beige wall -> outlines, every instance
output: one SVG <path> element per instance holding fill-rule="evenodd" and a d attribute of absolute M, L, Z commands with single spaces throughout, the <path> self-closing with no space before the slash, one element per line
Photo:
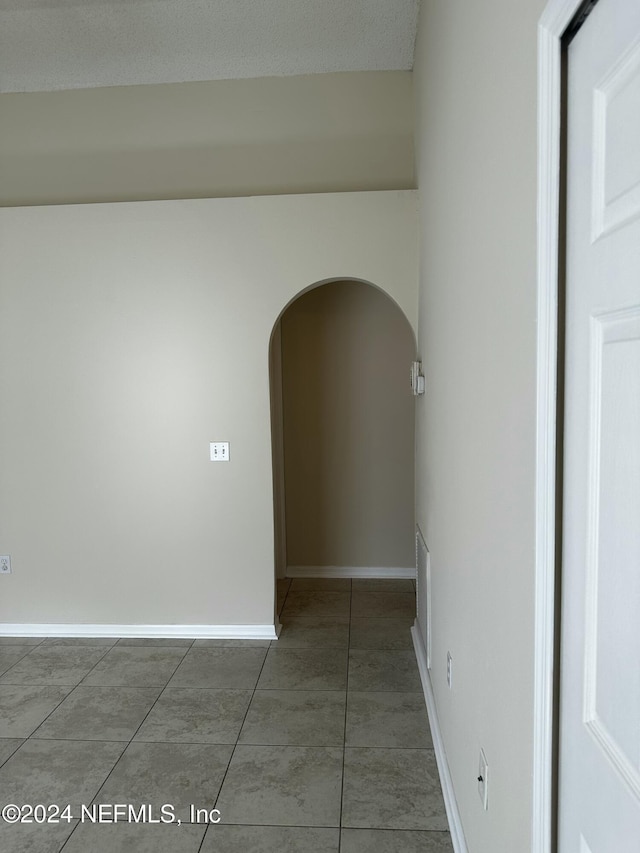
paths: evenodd
<path fill-rule="evenodd" d="M 536 326 L 536 28 L 545 0 L 470 2 L 463 0 L 423 0 L 415 70 L 418 172 L 420 196 L 420 308 L 419 349 L 425 366 L 427 394 L 418 404 L 417 516 L 430 550 L 433 580 L 433 684 L 444 741 L 470 853 L 523 853 L 530 849 L 531 811 L 534 559 L 535 342 Z M 484 813 L 477 791 L 478 754 L 483 747 L 490 766 L 489 811 Z M 453 690 L 446 686 L 446 651 L 453 658 Z"/>
<path fill-rule="evenodd" d="M 330 283 L 304 294 L 289 307 L 282 318 L 282 350 L 284 417 L 284 446 L 287 547 L 288 566 L 414 567 L 414 400 L 408 382 L 409 365 L 415 357 L 415 339 L 406 317 L 384 293 L 363 282 Z"/>
<path fill-rule="evenodd" d="M 412 76 L 409 72 L 367 72 L 108 88 L 40 93 L 0 95 L 0 204 L 9 205 L 241 196 L 270 194 L 406 189 L 414 188 Z"/>
<path fill-rule="evenodd" d="M 315 282 L 344 277 L 368 279 L 387 291 L 414 323 L 416 318 L 416 197 L 409 191 L 5 209 L 0 212 L 0 472 L 0 553 L 12 555 L 13 575 L 1 578 L 0 623 L 273 624 L 273 511 L 268 363 L 270 333 L 280 313 L 295 295 Z M 208 462 L 209 441 L 230 440 L 232 461 L 228 464 Z"/>

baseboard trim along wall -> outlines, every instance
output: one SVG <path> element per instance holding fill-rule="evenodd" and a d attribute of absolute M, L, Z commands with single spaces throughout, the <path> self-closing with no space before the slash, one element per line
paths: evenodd
<path fill-rule="evenodd" d="M 434 696 L 427 664 L 426 652 L 417 621 L 411 629 L 412 637 L 428 713 L 435 754 L 451 836 L 454 853 L 468 853 L 468 852 L 447 759 L 439 725 Z"/>
<path fill-rule="evenodd" d="M 286 576 L 292 578 L 298 577 L 331 578 L 383 578 L 416 579 L 416 566 L 406 567 L 394 567 L 330 566 L 287 566 Z"/>
<path fill-rule="evenodd" d="M 73 624 L 55 623 L 51 624 L 3 623 L 0 626 L 0 637 L 52 637 L 81 638 L 85 637 L 116 638 L 169 638 L 201 639 L 274 640 L 279 636 L 273 624 L 257 625 L 132 625 L 110 624 Z"/>

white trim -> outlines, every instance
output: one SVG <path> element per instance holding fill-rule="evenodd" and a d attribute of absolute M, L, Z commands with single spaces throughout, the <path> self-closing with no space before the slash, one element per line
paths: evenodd
<path fill-rule="evenodd" d="M 561 119 L 561 38 L 583 0 L 549 0 L 540 20 L 538 30 L 538 189 L 537 212 L 537 383 L 535 578 L 533 780 L 532 819 L 532 853 L 550 853 L 552 829 L 553 761 L 552 757 L 553 733 L 555 585 L 556 467 L 557 330 Z"/>
<path fill-rule="evenodd" d="M 448 764 L 446 753 L 439 726 L 436 705 L 427 664 L 426 651 L 423 644 L 419 627 L 416 621 L 411 630 L 412 638 L 427 708 L 434 749 L 451 837 L 454 853 L 468 853 L 467 847 Z"/>
<path fill-rule="evenodd" d="M 255 639 L 274 640 L 278 638 L 275 626 L 271 624 L 259 625 L 133 625 L 111 624 L 76 624 L 54 623 L 50 624 L 38 623 L 34 624 L 22 623 L 0 623 L 0 636 L 23 637 L 57 637 L 154 638 L 221 639 Z"/>
<path fill-rule="evenodd" d="M 416 567 L 383 567 L 319 566 L 288 566 L 286 576 L 292 578 L 304 578 L 308 577 L 319 578 L 383 578 L 416 579 Z"/>

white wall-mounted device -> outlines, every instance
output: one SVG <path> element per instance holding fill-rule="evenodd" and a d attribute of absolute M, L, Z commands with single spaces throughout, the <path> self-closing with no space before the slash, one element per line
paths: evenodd
<path fill-rule="evenodd" d="M 229 442 L 210 442 L 210 461 L 230 461 L 230 449 Z"/>
<path fill-rule="evenodd" d="M 422 372 L 422 363 L 419 361 L 413 361 L 411 367 L 410 378 L 412 391 L 414 396 L 425 394 L 425 378 Z"/>
<path fill-rule="evenodd" d="M 483 805 L 484 810 L 488 810 L 488 763 L 483 750 L 481 748 L 480 753 L 478 775 L 477 779 L 478 785 L 478 792 Z"/>

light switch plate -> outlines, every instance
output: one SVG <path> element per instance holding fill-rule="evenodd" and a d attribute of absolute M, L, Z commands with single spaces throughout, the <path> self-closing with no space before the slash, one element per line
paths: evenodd
<path fill-rule="evenodd" d="M 210 442 L 210 461 L 230 461 L 230 447 L 229 442 Z"/>

